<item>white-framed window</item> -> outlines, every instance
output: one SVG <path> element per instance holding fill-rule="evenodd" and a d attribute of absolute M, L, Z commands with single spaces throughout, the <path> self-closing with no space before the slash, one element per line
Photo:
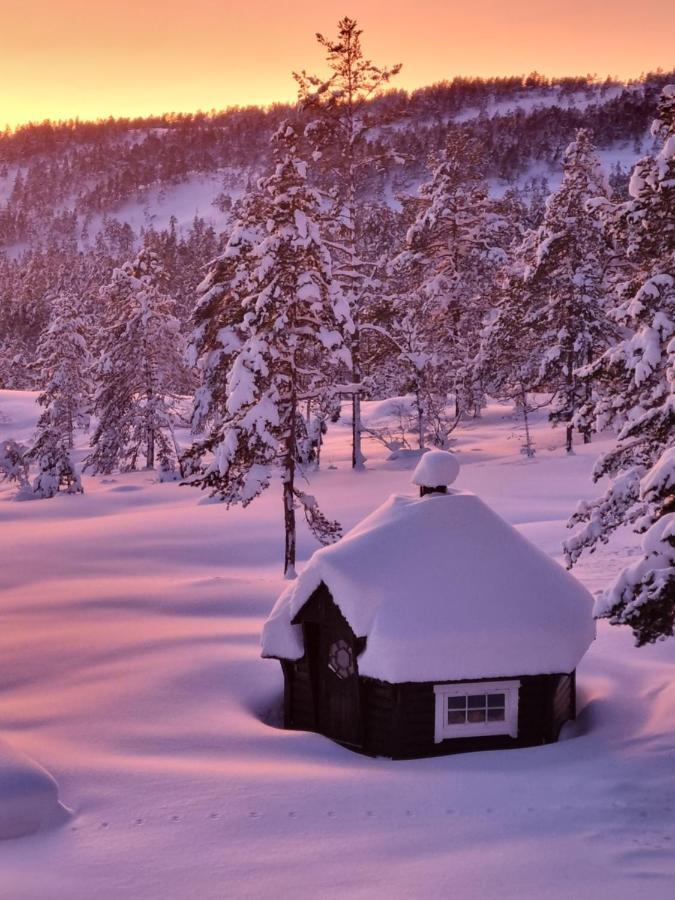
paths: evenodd
<path fill-rule="evenodd" d="M 518 733 L 518 695 L 520 683 L 517 679 L 505 681 L 445 684 L 434 685 L 435 701 L 435 742 L 438 743 L 449 738 L 455 738 L 494 735 L 508 735 L 515 738 Z"/>

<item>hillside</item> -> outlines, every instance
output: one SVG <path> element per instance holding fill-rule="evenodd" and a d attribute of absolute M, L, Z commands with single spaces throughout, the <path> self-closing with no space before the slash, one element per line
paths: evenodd
<path fill-rule="evenodd" d="M 172 214 L 185 225 L 197 214 L 219 228 L 227 218 L 214 202 L 219 194 L 237 198 L 247 180 L 268 161 L 270 132 L 282 119 L 296 113 L 281 105 L 269 109 L 247 108 L 207 114 L 159 116 L 151 119 L 31 125 L 0 135 L 0 247 L 12 253 L 54 239 L 62 241 L 70 230 L 81 247 L 93 246 L 104 216 L 132 225 L 137 236 L 142 227 L 166 227 Z M 529 178 L 556 178 L 562 153 L 578 127 L 589 127 L 609 169 L 619 166 L 624 177 L 631 162 L 649 147 L 647 129 L 659 89 L 670 77 L 659 73 L 632 84 L 577 78 L 552 81 L 536 76 L 485 80 L 458 79 L 409 94 L 393 91 L 371 102 L 372 112 L 385 112 L 392 122 L 371 133 L 370 140 L 383 157 L 381 166 L 366 178 L 362 188 L 375 196 L 413 190 L 425 173 L 429 155 L 444 146 L 448 132 L 459 123 L 473 130 L 485 147 L 486 173 L 497 187 L 526 183 Z"/>
<path fill-rule="evenodd" d="M 93 323 L 99 322 L 99 289 L 109 281 L 113 271 L 145 245 L 157 253 L 167 273 L 179 320 L 187 335 L 197 287 L 209 262 L 219 253 L 242 196 L 270 165 L 270 134 L 290 116 L 301 129 L 311 113 L 279 106 L 141 119 L 36 124 L 0 134 L 0 386 L 32 390 L 40 386 L 35 376 L 36 347 L 49 319 L 54 295 L 67 284 L 80 299 L 81 312 Z M 392 257 L 400 248 L 416 210 L 418 191 L 453 136 L 461 132 L 480 151 L 480 172 L 493 199 L 516 211 L 516 231 L 540 225 L 546 198 L 560 183 L 563 151 L 581 126 L 590 130 L 616 200 L 626 197 L 629 173 L 636 159 L 654 148 L 649 129 L 660 87 L 671 77 L 658 72 L 632 84 L 577 77 L 553 81 L 537 76 L 486 80 L 458 79 L 410 93 L 391 91 L 366 102 L 359 114 L 365 124 L 370 164 L 359 169 L 356 186 L 364 230 L 360 240 L 371 261 Z M 325 192 L 332 190 L 335 160 L 329 151 L 313 156 L 308 177 Z"/>

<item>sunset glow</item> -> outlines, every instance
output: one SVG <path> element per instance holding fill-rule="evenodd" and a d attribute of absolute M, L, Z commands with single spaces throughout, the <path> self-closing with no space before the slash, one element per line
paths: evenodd
<path fill-rule="evenodd" d="M 595 73 L 629 78 L 658 67 L 671 68 L 675 60 L 675 14 L 671 0 L 643 0 L 637 9 L 629 0 L 571 0 L 560 2 L 486 0 L 479 4 L 446 0 L 424 0 L 415 4 L 372 0 L 358 2 L 293 0 L 288 4 L 258 0 L 243 4 L 222 0 L 148 0 L 144 4 L 133 0 L 2 0 L 2 53 L 0 57 L 0 126 L 38 120 L 133 115 L 288 101 L 296 97 L 292 69 L 322 69 L 321 54 L 313 36 L 318 29 L 332 35 L 337 19 L 346 13 L 357 18 L 364 31 L 365 49 L 377 61 L 405 64 L 396 85 L 408 90 L 458 75 L 506 75 L 539 71 L 548 75 Z M 597 40 L 602 25 L 606 39 Z"/>

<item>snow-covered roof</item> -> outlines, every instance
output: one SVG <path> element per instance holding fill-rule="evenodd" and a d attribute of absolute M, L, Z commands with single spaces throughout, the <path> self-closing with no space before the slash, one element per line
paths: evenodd
<path fill-rule="evenodd" d="M 455 481 L 459 473 L 459 464 L 455 456 L 447 451 L 439 450 L 429 450 L 421 458 L 413 474 L 412 480 L 414 484 L 421 486 L 432 488 L 445 485 L 449 485 Z"/>
<path fill-rule="evenodd" d="M 566 672 L 573 671 L 595 636 L 591 595 L 571 574 L 533 545 L 471 492 L 454 491 L 417 498 L 393 495 L 337 543 L 317 550 L 297 580 L 282 593 L 263 628 L 262 656 L 297 660 L 303 655 L 302 629 L 291 621 L 323 581 L 356 635 L 367 637 L 366 649 L 359 658 L 359 674 L 391 682 L 448 680 Z"/>

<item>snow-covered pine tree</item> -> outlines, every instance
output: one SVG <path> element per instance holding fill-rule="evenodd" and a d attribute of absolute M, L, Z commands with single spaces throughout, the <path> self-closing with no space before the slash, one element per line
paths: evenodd
<path fill-rule="evenodd" d="M 68 494 L 83 493 L 81 479 L 72 458 L 67 436 L 50 418 L 48 409 L 40 418 L 37 435 L 28 455 L 29 460 L 37 464 L 38 471 L 32 485 L 32 493 L 36 498 L 51 498 L 61 491 Z"/>
<path fill-rule="evenodd" d="M 14 439 L 8 439 L 0 442 L 0 481 L 16 482 L 20 490 L 29 489 L 29 462 L 27 458 L 28 448 Z"/>
<path fill-rule="evenodd" d="M 54 299 L 49 323 L 38 344 L 36 366 L 44 389 L 37 401 L 44 409 L 38 421 L 36 437 L 29 454 L 29 459 L 38 465 L 38 473 L 33 486 L 34 493 L 40 497 L 52 497 L 61 489 L 69 493 L 82 492 L 81 480 L 71 457 L 75 428 L 87 429 L 89 423 L 91 359 L 87 344 L 86 326 L 79 309 L 78 299 L 71 288 L 63 286 Z"/>
<path fill-rule="evenodd" d="M 588 131 L 581 128 L 564 153 L 562 185 L 548 198 L 542 226 L 527 238 L 523 252 L 529 263 L 524 274 L 524 287 L 534 302 L 530 307 L 526 326 L 537 335 L 539 347 L 539 386 L 556 392 L 550 421 L 566 425 L 566 450 L 572 452 L 575 414 L 588 399 L 589 383 L 580 381 L 576 373 L 579 367 L 586 365 L 611 342 L 612 328 L 606 312 L 607 277 L 612 257 L 608 242 L 592 204 L 608 200 L 608 186 Z"/>
<path fill-rule="evenodd" d="M 269 486 L 275 469 L 281 474 L 285 531 L 284 571 L 287 578 L 294 577 L 296 533 L 295 520 L 296 501 L 301 504 L 312 532 L 326 544 L 340 535 L 339 525 L 324 518 L 313 497 L 297 488 L 299 426 L 301 406 L 328 393 L 336 367 L 351 363 L 340 333 L 349 326 L 349 312 L 339 291 L 333 289 L 330 254 L 319 233 L 320 197 L 307 183 L 305 162 L 298 156 L 295 129 L 284 123 L 273 138 L 276 167 L 270 176 L 261 180 L 254 198 L 246 207 L 247 218 L 237 224 L 225 252 L 205 281 L 205 292 L 196 313 L 193 347 L 203 372 L 205 388 L 195 400 L 195 421 L 207 423 L 207 434 L 185 454 L 191 475 L 187 482 L 209 491 L 227 504 L 249 504 Z"/>
<path fill-rule="evenodd" d="M 364 57 L 361 42 L 361 32 L 355 20 L 345 17 L 339 21 L 337 40 L 331 40 L 317 33 L 317 40 L 325 50 L 330 74 L 326 77 L 311 75 L 305 71 L 294 73 L 299 89 L 299 99 L 304 109 L 316 113 L 317 118 L 307 126 L 305 133 L 315 147 L 315 154 L 324 154 L 332 186 L 332 205 L 326 217 L 330 228 L 335 280 L 342 290 L 350 309 L 350 330 L 347 334 L 352 362 L 351 378 L 355 389 L 352 393 L 352 467 L 363 468 L 364 460 L 361 444 L 361 392 L 358 388 L 362 381 L 361 314 L 371 288 L 373 261 L 366 258 L 359 238 L 363 231 L 359 222 L 364 204 L 359 199 L 358 184 L 366 168 L 376 163 L 368 137 L 373 128 L 382 125 L 383 119 L 368 102 L 401 70 L 400 64 L 389 68 L 380 67 Z"/>
<path fill-rule="evenodd" d="M 413 398 L 412 415 L 418 448 L 424 450 L 429 442 L 440 448 L 446 448 L 451 433 L 459 422 L 459 416 L 448 411 L 448 396 L 453 385 L 452 370 L 447 361 L 447 347 L 444 330 L 438 328 L 434 305 L 419 287 L 420 277 L 418 261 L 409 255 L 404 266 L 400 256 L 395 259 L 391 284 L 395 291 L 386 296 L 387 316 L 380 322 L 369 322 L 362 325 L 363 334 L 372 344 L 374 336 L 379 338 L 381 348 L 377 369 L 377 381 L 386 396 L 411 394 Z"/>
<path fill-rule="evenodd" d="M 419 345 L 417 352 L 422 354 L 431 381 L 446 394 L 441 399 L 443 407 L 449 402 L 448 391 L 455 394 L 456 418 L 460 413 L 479 413 L 483 400 L 483 391 L 476 363 L 482 327 L 493 300 L 497 271 L 506 258 L 505 249 L 509 242 L 509 225 L 488 194 L 487 185 L 481 174 L 481 155 L 476 144 L 462 128 L 451 132 L 446 149 L 434 168 L 431 181 L 421 187 L 418 214 L 407 235 L 406 248 L 392 263 L 393 274 L 406 288 L 411 316 L 418 319 L 415 329 L 418 344 L 423 335 L 426 346 Z"/>
<path fill-rule="evenodd" d="M 582 503 L 568 524 L 586 523 L 565 545 L 569 565 L 573 565 L 584 551 L 592 551 L 622 525 L 632 525 L 635 531 L 644 535 L 642 559 L 624 569 L 599 602 L 597 613 L 612 623 L 630 625 L 639 646 L 674 634 L 675 616 L 675 84 L 664 87 L 651 132 L 664 141 L 659 153 L 641 159 L 635 166 L 630 183 L 631 199 L 618 207 L 607 223 L 611 233 L 625 252 L 631 269 L 629 279 L 618 286 L 619 304 L 614 315 L 626 336 L 586 368 L 585 378 L 592 378 L 599 396 L 580 412 L 582 425 L 592 424 L 598 431 L 611 426 L 617 431 L 615 446 L 598 460 L 594 470 L 594 480 L 609 476 L 614 480 L 604 495 L 596 501 Z"/>
<path fill-rule="evenodd" d="M 524 436 L 522 451 L 527 457 L 533 457 L 535 453 L 530 430 L 529 415 L 533 410 L 530 395 L 538 383 L 539 366 L 538 362 L 539 352 L 538 334 L 529 325 L 530 312 L 534 302 L 529 289 L 525 284 L 523 274 L 524 259 L 518 252 L 522 246 L 515 251 L 509 265 L 505 267 L 500 285 L 497 307 L 491 320 L 482 333 L 478 362 L 484 386 L 490 395 L 500 400 L 513 401 L 517 413 L 522 416 Z"/>
<path fill-rule="evenodd" d="M 105 304 L 103 350 L 94 370 L 98 382 L 93 409 L 99 420 L 92 439 L 92 451 L 85 462 L 85 467 L 106 475 L 118 468 L 125 471 L 136 470 L 140 456 L 144 457 L 145 467 L 152 470 L 159 461 L 161 477 L 173 478 L 179 455 L 174 433 L 176 398 L 175 389 L 183 364 L 184 348 L 165 273 L 152 250 L 142 249 L 134 260 L 114 270 L 111 282 L 100 291 Z"/>
<path fill-rule="evenodd" d="M 53 302 L 49 325 L 39 340 L 36 364 L 43 390 L 38 399 L 39 404 L 49 410 L 52 423 L 65 435 L 67 446 L 72 448 L 75 429 L 87 429 L 89 424 L 91 369 L 92 361 L 88 346 L 87 327 L 79 308 L 79 300 L 70 287 L 63 287 L 58 292 Z"/>
<path fill-rule="evenodd" d="M 267 197 L 262 186 L 252 185 L 235 207 L 235 219 L 223 253 L 212 262 L 205 277 L 197 289 L 198 300 L 191 318 L 192 330 L 189 338 L 187 362 L 199 372 L 200 384 L 195 393 L 191 418 L 193 433 L 201 433 L 209 426 L 213 435 L 228 418 L 228 374 L 245 338 L 244 321 L 247 299 L 251 292 L 251 275 L 257 263 L 256 250 L 267 233 Z M 189 466 L 194 458 L 194 447 L 185 457 Z"/>

